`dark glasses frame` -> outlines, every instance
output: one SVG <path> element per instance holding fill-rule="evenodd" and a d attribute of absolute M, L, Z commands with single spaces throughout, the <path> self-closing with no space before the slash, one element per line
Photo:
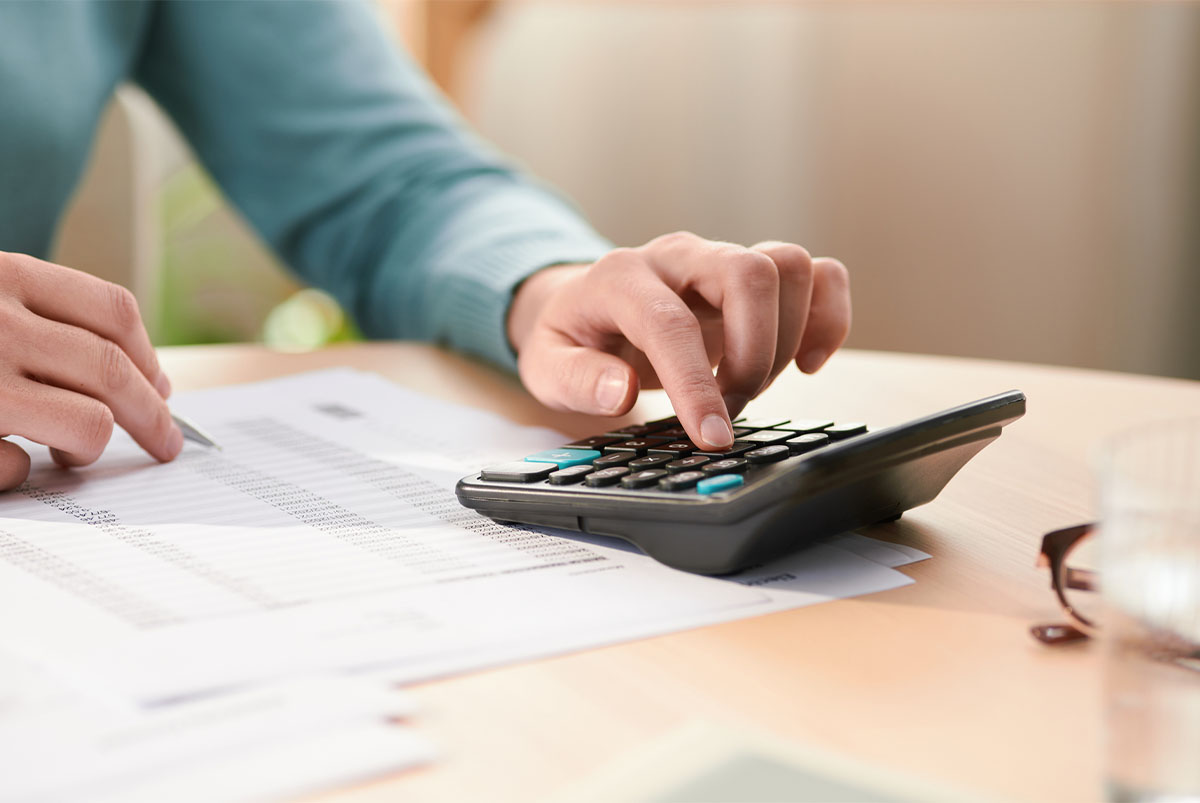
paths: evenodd
<path fill-rule="evenodd" d="M 1038 566 L 1049 568 L 1052 588 L 1065 614 L 1071 620 L 1070 624 L 1037 625 L 1031 628 L 1031 634 L 1043 644 L 1056 645 L 1079 641 L 1095 634 L 1098 630 L 1098 625 L 1075 609 L 1069 601 L 1066 593 L 1068 589 L 1094 592 L 1098 590 L 1098 574 L 1091 570 L 1073 568 L 1066 565 L 1066 556 L 1083 540 L 1093 534 L 1097 525 L 1093 522 L 1055 530 L 1043 536 L 1040 553 L 1037 562 Z"/>

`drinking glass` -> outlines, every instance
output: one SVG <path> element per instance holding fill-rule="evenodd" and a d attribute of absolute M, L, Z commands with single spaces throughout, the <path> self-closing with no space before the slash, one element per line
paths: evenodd
<path fill-rule="evenodd" d="M 1101 597 L 1104 603 L 1100 634 L 1103 645 L 1106 744 L 1106 781 L 1109 798 L 1120 801 L 1200 801 L 1200 419 L 1148 425 L 1120 436 L 1107 444 L 1100 461 L 1100 521 L 1097 541 Z"/>

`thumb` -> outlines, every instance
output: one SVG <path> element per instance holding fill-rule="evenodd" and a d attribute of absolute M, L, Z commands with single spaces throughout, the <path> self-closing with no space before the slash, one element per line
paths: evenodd
<path fill-rule="evenodd" d="M 16 487 L 25 481 L 30 471 L 30 459 L 27 453 L 17 445 L 8 441 L 0 439 L 0 491 L 5 491 Z"/>
<path fill-rule="evenodd" d="M 623 414 L 631 408 L 638 394 L 638 381 L 636 373 L 630 365 L 616 356 L 578 344 L 555 331 L 540 330 L 529 336 L 519 357 L 519 371 L 522 381 L 533 396 L 551 408 L 566 409 L 589 414 L 614 416 Z"/>

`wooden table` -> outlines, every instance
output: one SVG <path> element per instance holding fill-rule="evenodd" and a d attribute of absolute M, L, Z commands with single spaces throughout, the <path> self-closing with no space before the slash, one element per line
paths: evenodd
<path fill-rule="evenodd" d="M 1088 800 L 1100 797 L 1100 691 L 1097 649 L 1088 644 L 1048 650 L 1028 636 L 1029 625 L 1059 619 L 1046 574 L 1033 566 L 1042 532 L 1089 519 L 1094 509 L 1089 458 L 1106 434 L 1152 419 L 1200 414 L 1200 383 L 999 362 L 852 351 L 838 354 L 816 378 L 789 371 L 750 409 L 757 414 L 823 415 L 884 426 L 1012 387 L 1026 391 L 1029 413 L 971 462 L 934 503 L 906 514 L 902 521 L 865 530 L 873 537 L 912 544 L 935 557 L 903 569 L 916 584 L 872 595 L 424 684 L 416 688 L 427 709 L 416 722 L 447 754 L 428 768 L 319 798 L 323 801 L 533 800 L 568 789 L 582 777 L 694 719 L 733 723 L 977 793 L 1021 800 Z M 369 369 L 432 395 L 500 412 L 521 423 L 547 423 L 572 436 L 590 435 L 605 425 L 588 417 L 543 411 L 514 380 L 468 360 L 419 344 L 368 344 L 299 355 L 276 354 L 251 345 L 163 349 L 162 359 L 177 389 L 230 383 L 337 365 Z M 664 395 L 645 394 L 630 419 L 658 417 L 670 409 Z"/>

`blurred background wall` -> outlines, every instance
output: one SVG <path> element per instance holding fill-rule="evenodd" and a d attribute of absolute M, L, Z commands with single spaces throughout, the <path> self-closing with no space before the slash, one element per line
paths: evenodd
<path fill-rule="evenodd" d="M 1195 4 L 992 2 L 663 2 L 532 0 L 386 0 L 385 16 L 486 137 L 573 197 L 603 233 L 620 244 L 636 244 L 675 228 L 746 243 L 768 238 L 792 240 L 845 261 L 852 271 L 855 305 L 853 346 L 1036 361 L 1200 378 L 1200 227 L 1194 223 L 1200 210 L 1200 6 Z M 171 235 L 157 251 L 163 278 L 145 285 L 176 320 L 231 292 L 249 275 L 262 300 L 215 306 L 239 320 L 203 334 L 203 339 L 260 337 L 271 309 L 297 291 L 230 213 L 199 197 L 216 197 L 177 145 L 143 146 L 163 166 L 142 184 L 170 188 L 157 205 L 158 228 Z M 189 333 L 163 325 L 163 342 L 181 342 Z M 215 272 L 219 291 L 205 295 L 206 271 Z M 68 225 L 62 251 L 72 254 L 72 239 Z"/>

